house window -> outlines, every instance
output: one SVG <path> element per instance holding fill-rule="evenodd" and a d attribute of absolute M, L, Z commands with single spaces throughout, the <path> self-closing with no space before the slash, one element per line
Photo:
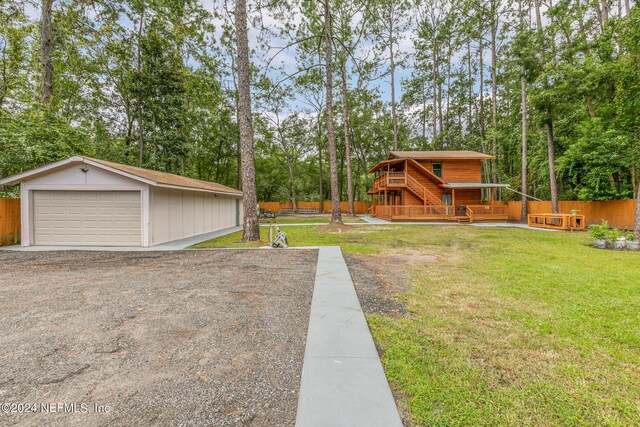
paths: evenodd
<path fill-rule="evenodd" d="M 433 162 L 432 165 L 432 173 L 438 177 L 442 178 L 442 162 Z"/>
<path fill-rule="evenodd" d="M 442 200 L 443 204 L 447 205 L 451 205 L 452 203 L 452 194 L 442 194 Z"/>

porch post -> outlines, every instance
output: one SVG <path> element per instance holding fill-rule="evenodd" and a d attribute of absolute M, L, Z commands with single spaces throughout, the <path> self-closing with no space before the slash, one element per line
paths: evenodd
<path fill-rule="evenodd" d="M 491 192 L 490 190 L 491 196 L 491 211 L 493 214 L 494 208 L 493 210 L 494 200 L 494 193 L 493 188 Z"/>
<path fill-rule="evenodd" d="M 452 202 L 453 214 L 454 216 L 458 213 L 456 211 L 455 194 L 455 189 L 452 189 Z"/>

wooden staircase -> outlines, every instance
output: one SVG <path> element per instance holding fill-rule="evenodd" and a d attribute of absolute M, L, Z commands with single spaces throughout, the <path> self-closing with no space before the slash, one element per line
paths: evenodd
<path fill-rule="evenodd" d="M 437 207 L 441 207 L 443 214 L 446 214 L 447 209 L 447 205 L 443 204 L 442 201 L 429 190 L 415 179 L 409 175 L 407 175 L 406 180 L 406 188 L 408 189 L 425 203 L 425 204 Z"/>

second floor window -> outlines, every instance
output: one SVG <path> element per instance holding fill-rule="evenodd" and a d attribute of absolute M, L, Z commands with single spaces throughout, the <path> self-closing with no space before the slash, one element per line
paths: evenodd
<path fill-rule="evenodd" d="M 432 173 L 438 177 L 442 178 L 442 162 L 433 162 L 432 165 Z"/>

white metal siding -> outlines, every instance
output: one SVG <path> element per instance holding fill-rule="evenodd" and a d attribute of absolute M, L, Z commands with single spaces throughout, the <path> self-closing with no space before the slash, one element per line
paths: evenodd
<path fill-rule="evenodd" d="M 33 222 L 35 235 L 34 239 L 35 245 L 78 245 L 141 246 L 141 196 L 139 191 L 33 191 Z"/>
<path fill-rule="evenodd" d="M 232 227 L 236 225 L 236 206 L 235 197 L 214 194 L 205 192 L 160 188 L 152 188 L 151 206 L 152 240 L 153 245 L 218 230 Z"/>

